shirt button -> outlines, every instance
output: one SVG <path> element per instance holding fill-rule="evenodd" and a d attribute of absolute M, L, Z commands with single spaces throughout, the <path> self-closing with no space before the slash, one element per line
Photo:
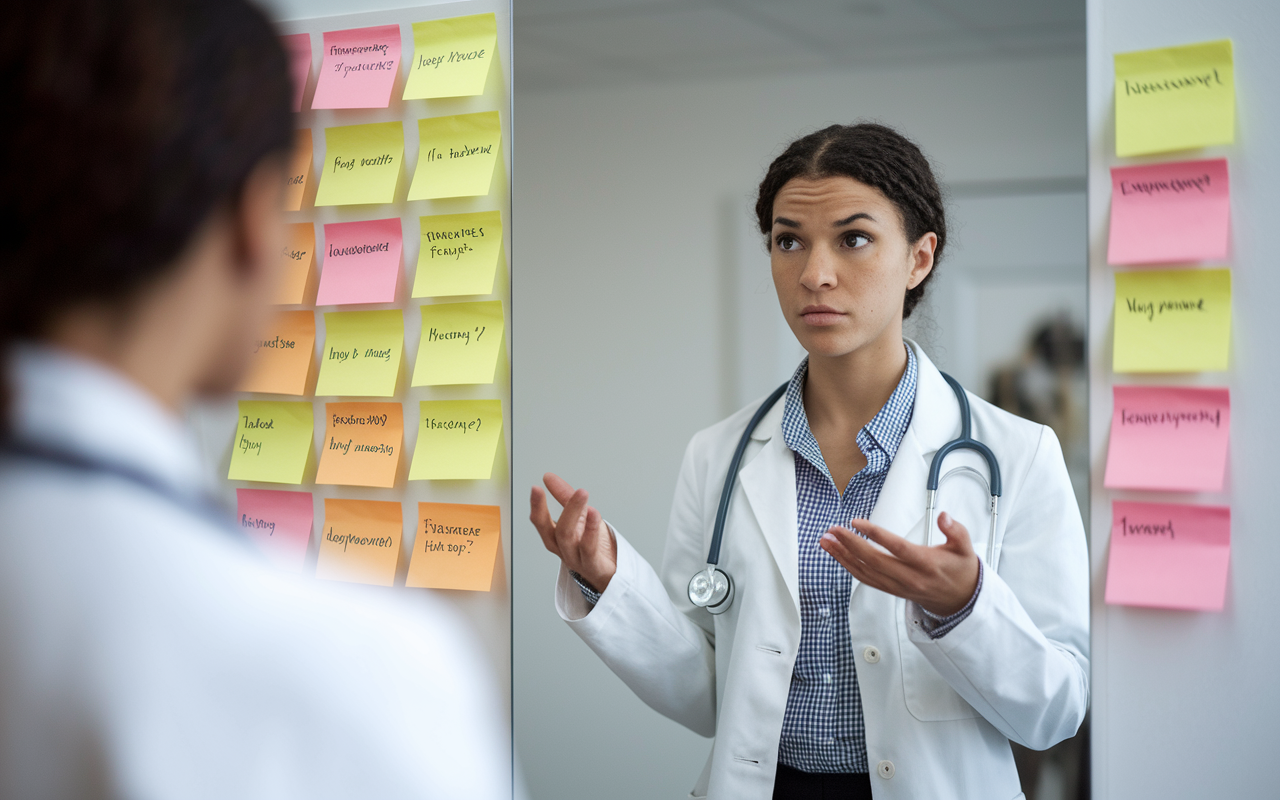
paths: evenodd
<path fill-rule="evenodd" d="M 881 760 L 877 765 L 876 770 L 878 775 L 882 778 L 887 780 L 892 778 L 895 773 L 895 766 L 890 760 Z"/>
<path fill-rule="evenodd" d="M 873 664 L 880 662 L 880 652 L 875 646 L 867 646 L 863 652 L 863 656 L 866 662 Z"/>
<path fill-rule="evenodd" d="M 826 618 L 829 614 L 829 610 L 826 606 L 819 609 L 819 615 Z"/>
<path fill-rule="evenodd" d="M 830 673 L 823 673 L 823 682 L 827 684 L 831 684 L 833 680 Z"/>

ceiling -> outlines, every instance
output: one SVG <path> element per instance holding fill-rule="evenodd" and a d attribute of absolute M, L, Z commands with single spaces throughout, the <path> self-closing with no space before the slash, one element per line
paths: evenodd
<path fill-rule="evenodd" d="M 869 68 L 925 62 L 997 60 L 1085 53 L 1085 0 L 513 0 L 516 62 L 522 91 L 727 77 L 750 74 Z"/>

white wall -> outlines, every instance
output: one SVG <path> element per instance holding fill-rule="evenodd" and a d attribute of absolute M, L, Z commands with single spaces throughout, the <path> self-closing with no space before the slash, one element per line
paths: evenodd
<path fill-rule="evenodd" d="M 1271 0 L 1089 0 L 1089 186 L 1092 499 L 1093 615 L 1093 787 L 1097 800 L 1141 800 L 1145 798 L 1275 797 L 1280 790 L 1280 764 L 1274 752 L 1276 719 L 1280 717 L 1280 683 L 1275 678 L 1280 655 L 1280 583 L 1276 579 L 1280 545 L 1274 513 L 1275 453 L 1280 452 L 1280 420 L 1274 412 L 1280 392 L 1275 345 L 1280 339 L 1280 320 L 1271 301 L 1280 294 L 1280 271 L 1276 270 L 1274 236 L 1280 205 L 1275 189 L 1280 183 L 1280 102 L 1274 89 L 1280 62 L 1274 39 L 1280 27 L 1280 5 Z M 1231 164 L 1233 315 L 1231 369 L 1226 375 L 1175 376 L 1172 382 L 1229 385 L 1233 405 L 1227 492 L 1221 495 L 1120 494 L 1103 489 L 1102 479 L 1111 414 L 1113 271 L 1105 262 L 1110 193 L 1109 167 L 1115 164 L 1112 54 L 1222 38 L 1234 39 L 1237 118 L 1236 145 L 1144 159 L 1149 162 L 1225 155 Z M 1231 504 L 1232 550 L 1226 608 L 1222 613 L 1194 613 L 1106 606 L 1102 601 L 1112 498 Z M 1152 383 L 1169 381 L 1169 376 L 1152 376 Z M 1126 374 L 1122 383 L 1144 382 Z"/>
<path fill-rule="evenodd" d="M 592 491 L 592 500 L 652 563 L 660 559 L 672 489 L 685 443 L 695 431 L 716 421 L 740 400 L 734 313 L 751 278 L 752 240 L 743 224 L 752 190 L 771 158 L 792 138 L 826 124 L 866 118 L 893 124 L 917 140 L 958 190 L 955 204 L 970 225 L 958 225 L 953 264 L 942 264 L 935 304 L 950 326 L 976 326 L 973 310 L 960 321 L 953 300 L 972 287 L 1008 287 L 1040 268 L 1034 281 L 1082 286 L 1083 203 L 1070 193 L 1084 175 L 1084 63 L 1075 57 L 888 70 L 542 93 L 517 91 L 513 234 L 514 483 L 518 505 L 542 472 L 552 470 Z M 514 693 L 516 739 L 533 797 L 551 800 L 685 797 L 709 752 L 709 742 L 647 710 L 557 618 L 551 602 L 557 560 L 544 552 L 531 525 L 518 519 L 514 535 Z M 1007 217 L 1036 202 L 1077 232 L 1064 238 L 1008 223 Z M 1011 299 L 980 292 L 973 309 L 998 309 Z M 981 188 L 994 186 L 999 197 L 983 200 Z M 516 87 L 518 91 L 520 32 L 516 31 Z M 1031 193 L 1010 201 L 1006 191 Z"/>

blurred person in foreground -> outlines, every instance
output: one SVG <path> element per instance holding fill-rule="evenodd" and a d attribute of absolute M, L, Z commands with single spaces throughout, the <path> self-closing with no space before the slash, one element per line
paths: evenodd
<path fill-rule="evenodd" d="M 268 314 L 283 239 L 282 186 L 293 130 L 285 55 L 265 17 L 240 0 L 18 0 L 0 20 L 0 99 L 4 105 L 0 191 L 0 333 L 5 358 L 0 469 L 0 798 L 510 798 L 507 739 L 487 669 L 461 622 L 426 598 L 409 609 L 375 593 L 282 576 L 261 561 L 205 496 L 208 484 L 181 413 L 192 399 L 233 389 Z"/>

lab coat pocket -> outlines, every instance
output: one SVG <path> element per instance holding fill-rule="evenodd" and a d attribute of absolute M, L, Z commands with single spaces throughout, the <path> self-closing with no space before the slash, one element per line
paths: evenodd
<path fill-rule="evenodd" d="M 905 601 L 899 600 L 895 605 L 901 661 L 903 690 L 907 708 L 913 717 L 921 721 L 943 721 L 976 718 L 980 714 L 953 689 L 937 671 L 924 654 L 909 637 L 905 615 Z"/>

